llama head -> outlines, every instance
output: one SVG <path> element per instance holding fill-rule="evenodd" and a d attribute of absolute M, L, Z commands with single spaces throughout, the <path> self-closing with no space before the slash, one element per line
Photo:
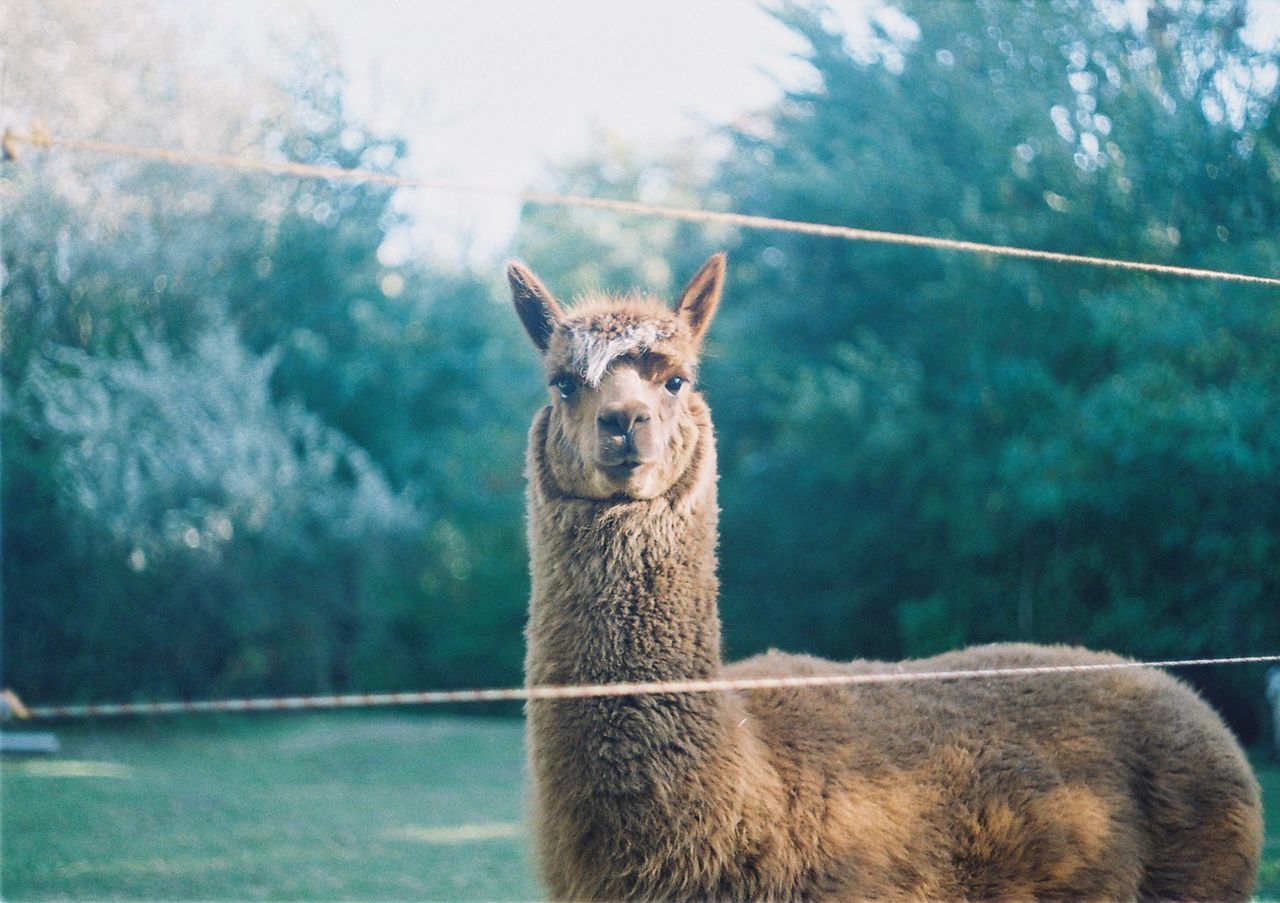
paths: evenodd
<path fill-rule="evenodd" d="M 592 499 L 656 497 L 666 491 L 685 471 L 697 443 L 702 401 L 693 388 L 702 341 L 717 306 L 724 280 L 725 254 L 713 255 L 701 268 L 672 307 L 643 294 L 618 298 L 590 295 L 566 309 L 559 304 L 531 271 L 514 262 L 507 267 L 515 307 L 532 341 L 543 357 L 550 392 L 547 462 L 566 494 Z"/>

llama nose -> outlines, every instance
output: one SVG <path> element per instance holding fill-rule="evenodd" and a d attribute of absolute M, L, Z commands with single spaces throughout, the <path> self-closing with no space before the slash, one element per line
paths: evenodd
<path fill-rule="evenodd" d="M 601 432 L 611 437 L 628 437 L 638 425 L 648 421 L 650 417 L 649 407 L 642 402 L 624 402 L 606 405 L 601 408 L 597 417 L 597 425 Z"/>

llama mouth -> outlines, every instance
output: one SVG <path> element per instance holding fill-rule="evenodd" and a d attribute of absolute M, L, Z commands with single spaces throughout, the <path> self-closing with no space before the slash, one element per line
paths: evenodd
<path fill-rule="evenodd" d="M 627 482 L 638 472 L 647 466 L 647 462 L 629 459 L 614 463 L 598 462 L 598 467 L 605 476 L 615 482 Z"/>

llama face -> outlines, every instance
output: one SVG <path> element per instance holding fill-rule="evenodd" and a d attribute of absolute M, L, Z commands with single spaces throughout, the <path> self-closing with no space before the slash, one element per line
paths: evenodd
<path fill-rule="evenodd" d="M 624 298 L 587 297 L 565 312 L 531 272 L 513 263 L 508 270 L 515 306 L 534 344 L 543 354 L 550 398 L 548 463 L 565 493 L 586 498 L 653 498 L 668 489 L 687 467 L 697 438 L 693 385 L 702 337 L 718 302 L 724 271 L 723 254 L 709 259 L 672 309 L 644 296 Z"/>
<path fill-rule="evenodd" d="M 679 476 L 687 460 L 685 436 L 680 427 L 689 419 L 688 402 L 692 389 L 691 369 L 682 364 L 673 364 L 664 358 L 649 353 L 620 357 L 611 363 L 597 385 L 561 369 L 551 381 L 551 432 L 559 458 L 555 471 L 569 493 L 589 498 L 608 498 L 619 495 L 631 498 L 652 498 L 662 493 Z"/>

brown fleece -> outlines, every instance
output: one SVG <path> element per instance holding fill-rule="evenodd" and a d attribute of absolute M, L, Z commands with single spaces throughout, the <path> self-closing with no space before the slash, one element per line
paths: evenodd
<path fill-rule="evenodd" d="M 1261 845 L 1260 790 L 1238 746 L 1217 715 L 1188 687 L 1163 672 L 1145 670 L 834 687 L 531 702 L 527 711 L 536 826 L 543 877 L 553 898 L 571 900 L 989 900 L 1247 900 L 1255 880 Z M 533 685 L 839 673 L 883 673 L 1117 661 L 1115 656 L 1062 646 L 992 645 L 904 663 L 839 663 L 774 651 L 728 667 L 721 663 L 716 570 L 717 516 L 715 450 L 709 410 L 692 389 L 675 400 L 664 492 L 649 497 L 579 493 L 585 457 L 559 425 L 579 402 L 554 399 L 533 419 L 527 459 L 532 588 L 526 678 Z M 594 299 L 565 312 L 528 271 L 512 266 L 517 305 L 553 376 L 571 364 L 585 328 L 610 337 L 648 316 L 663 347 L 634 349 L 631 357 L 683 355 L 690 370 L 719 294 L 722 260 L 700 272 L 672 314 L 647 302 Z"/>

